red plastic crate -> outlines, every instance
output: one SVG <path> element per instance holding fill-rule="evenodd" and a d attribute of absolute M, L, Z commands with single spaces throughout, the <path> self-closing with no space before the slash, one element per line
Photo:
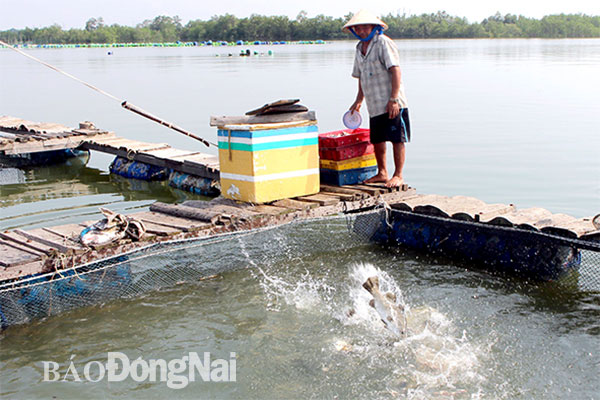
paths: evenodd
<path fill-rule="evenodd" d="M 369 142 L 370 136 L 370 129 L 357 128 L 359 129 L 347 129 L 319 134 L 319 146 L 327 148 L 335 148 L 349 145 L 361 142 Z"/>
<path fill-rule="evenodd" d="M 345 146 L 331 148 L 325 147 L 319 147 L 319 155 L 321 159 L 331 160 L 335 161 L 339 161 L 362 156 L 374 153 L 374 146 L 368 142 L 362 142 Z"/>

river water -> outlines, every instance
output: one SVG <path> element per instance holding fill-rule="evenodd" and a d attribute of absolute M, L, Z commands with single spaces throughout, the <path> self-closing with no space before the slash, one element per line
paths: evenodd
<path fill-rule="evenodd" d="M 439 259 L 363 243 L 348 233 L 345 219 L 331 219 L 288 226 L 208 244 L 201 251 L 173 253 L 168 260 L 150 258 L 148 265 L 159 270 L 173 263 L 204 264 L 211 279 L 188 281 L 9 329 L 0 336 L 0 395 L 8 398 L 163 397 L 210 398 L 596 398 L 599 391 L 600 301 L 597 295 L 568 290 L 557 284 L 540 285 L 502 277 Z M 405 172 L 406 181 L 422 193 L 474 196 L 491 203 L 513 203 L 522 208 L 535 206 L 580 217 L 598 214 L 600 201 L 599 115 L 600 40 L 398 40 L 413 130 Z M 319 45 L 256 46 L 257 56 L 239 58 L 240 47 L 207 48 L 73 49 L 28 50 L 32 55 L 214 142 L 217 130 L 208 126 L 209 115 L 237 115 L 278 98 L 298 98 L 318 115 L 320 132 L 342 129 L 341 116 L 354 100 L 357 84 L 350 76 L 354 42 Z M 99 205 L 126 212 L 144 209 L 155 200 L 174 202 L 197 197 L 161 184 L 130 181 L 108 175 L 109 156 L 93 153 L 88 162 L 34 169 L 4 176 L 0 191 L 0 228 L 25 228 L 95 219 Z M 56 122 L 72 126 L 85 119 L 127 138 L 156 142 L 215 154 L 213 150 L 121 109 L 118 103 L 4 48 L 0 53 L 0 113 L 36 121 Z M 89 361 L 106 362 L 108 352 L 122 352 L 130 358 L 173 360 L 194 352 L 228 360 L 236 352 L 236 382 L 195 382 L 182 389 L 170 389 L 165 382 L 107 382 L 43 382 L 43 360 L 59 362 L 63 376 L 71 356 L 80 375 Z M 399 296 L 415 320 L 426 320 L 403 341 L 392 337 L 367 305 L 368 295 L 360 285 L 370 275 L 378 275 L 386 287 Z"/>

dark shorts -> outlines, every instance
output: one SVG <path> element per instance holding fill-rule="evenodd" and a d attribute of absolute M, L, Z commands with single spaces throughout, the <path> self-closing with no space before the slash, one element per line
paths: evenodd
<path fill-rule="evenodd" d="M 402 143 L 410 141 L 411 134 L 409 116 L 407 108 L 404 108 L 396 118 L 390 119 L 388 113 L 386 113 L 370 118 L 370 142 L 375 144 L 376 143 L 388 142 L 397 143 L 402 142 Z"/>

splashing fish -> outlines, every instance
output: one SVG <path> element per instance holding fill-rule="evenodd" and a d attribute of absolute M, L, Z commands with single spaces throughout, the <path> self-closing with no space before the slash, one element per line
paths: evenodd
<path fill-rule="evenodd" d="M 379 280 L 378 276 L 374 276 L 367 279 L 362 285 L 374 298 L 368 303 L 377 311 L 386 327 L 386 328 L 399 337 L 406 334 L 406 318 L 403 306 L 397 304 L 396 296 L 393 293 L 389 292 L 382 294 L 379 289 Z"/>

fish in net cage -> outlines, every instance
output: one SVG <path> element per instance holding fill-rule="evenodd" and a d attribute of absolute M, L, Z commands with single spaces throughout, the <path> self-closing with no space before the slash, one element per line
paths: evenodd
<path fill-rule="evenodd" d="M 236 266 L 252 264 L 253 260 L 280 250 L 270 242 L 256 245 L 266 240 L 260 234 L 265 228 L 201 238 L 157 243 L 123 254 L 67 269 L 0 282 L 0 325 L 4 328 L 64 312 L 74 308 L 102 303 L 112 299 L 134 297 L 146 292 L 163 288 L 221 273 Z M 519 272 L 538 280 L 559 280 L 568 284 L 570 289 L 579 291 L 600 292 L 600 242 L 566 238 L 535 232 L 411 214 L 380 207 L 371 211 L 321 219 L 315 224 L 328 235 L 329 224 L 337 220 L 350 234 L 343 239 L 347 246 L 354 246 L 358 243 L 370 243 L 409 248 L 432 254 L 443 254 L 452 259 L 467 260 L 467 265 L 482 265 L 489 271 Z M 278 233 L 282 242 L 301 237 L 303 248 L 313 250 L 320 247 L 323 252 L 332 251 L 324 237 L 318 240 L 315 228 L 307 229 L 314 220 L 296 222 L 267 229 Z"/>

